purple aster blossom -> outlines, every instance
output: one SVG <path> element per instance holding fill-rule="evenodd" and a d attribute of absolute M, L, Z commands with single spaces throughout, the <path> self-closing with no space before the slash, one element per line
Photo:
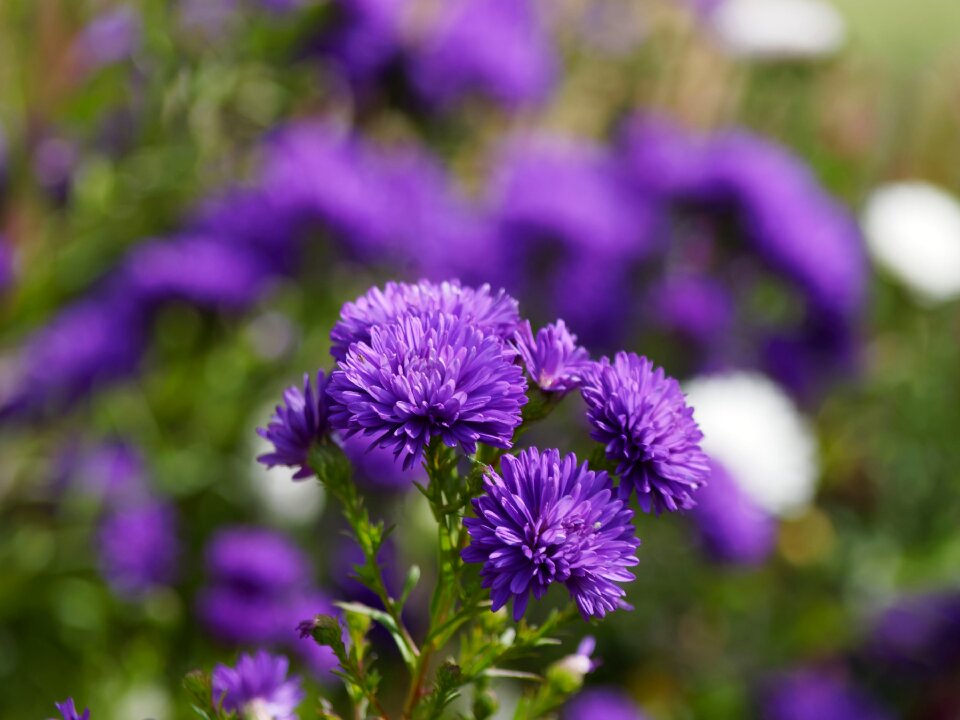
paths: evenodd
<path fill-rule="evenodd" d="M 821 668 L 805 668 L 791 672 L 772 681 L 761 695 L 761 717 L 765 720 L 891 720 L 893 716 L 883 709 L 872 699 L 839 674 Z"/>
<path fill-rule="evenodd" d="M 701 542 L 708 555 L 718 562 L 742 565 L 754 565 L 762 563 L 769 557 L 775 546 L 777 523 L 771 515 L 754 503 L 720 464 L 711 460 L 709 482 L 697 492 L 697 504 L 690 512 L 698 526 Z"/>
<path fill-rule="evenodd" d="M 61 715 L 63 720 L 90 720 L 90 710 L 85 708 L 81 714 L 77 711 L 73 698 L 68 698 L 61 703 L 54 703 L 55 707 Z"/>
<path fill-rule="evenodd" d="M 25 376 L 22 383 L 32 406 L 73 401 L 101 383 L 131 373 L 135 368 L 145 344 L 145 319 L 140 309 L 121 296 L 110 293 L 101 293 L 82 300 L 60 312 L 53 320 L 27 340 L 22 360 Z"/>
<path fill-rule="evenodd" d="M 388 282 L 383 289 L 374 287 L 355 301 L 344 304 L 337 322 L 331 331 L 331 353 L 337 361 L 344 361 L 351 344 L 358 342 L 370 342 L 372 327 L 393 323 L 402 316 L 413 314 L 445 313 L 455 316 L 484 332 L 492 334 L 502 339 L 509 339 L 520 324 L 518 302 L 503 290 L 495 292 L 486 284 L 477 288 L 465 287 L 455 280 L 438 283 L 422 280 L 415 284 Z"/>
<path fill-rule="evenodd" d="M 529 321 L 522 323 L 515 336 L 514 342 L 530 378 L 543 392 L 565 394 L 578 387 L 580 373 L 590 361 L 589 355 L 585 349 L 576 344 L 576 335 L 569 332 L 563 320 L 559 320 L 540 329 L 534 337 Z"/>
<path fill-rule="evenodd" d="M 680 273 L 670 275 L 654 283 L 649 292 L 646 304 L 649 322 L 700 346 L 713 346 L 730 332 L 735 320 L 735 309 L 732 293 L 719 281 L 708 276 L 690 273 Z"/>
<path fill-rule="evenodd" d="M 220 531 L 210 541 L 205 552 L 208 583 L 198 595 L 197 611 L 205 627 L 218 639 L 233 643 L 273 643 L 286 642 L 291 623 L 291 607 L 309 588 L 308 561 L 301 551 L 281 534 L 258 528 L 237 527 Z"/>
<path fill-rule="evenodd" d="M 409 0 L 337 0 L 333 3 L 335 10 L 335 19 L 329 31 L 316 43 L 319 52 L 331 58 L 344 77 L 354 86 L 363 86 L 370 82 L 400 55 L 402 40 L 401 32 L 403 15 L 409 4 Z"/>
<path fill-rule="evenodd" d="M 887 608 L 874 619 L 864 646 L 864 655 L 874 663 L 901 676 L 929 676 L 933 674 L 948 673 L 960 664 L 960 589 L 944 589 L 903 597 Z"/>
<path fill-rule="evenodd" d="M 619 495 L 626 500 L 635 489 L 640 506 L 645 512 L 693 508 L 695 504 L 691 493 L 706 483 L 709 476 L 708 460 L 699 445 L 702 435 L 693 417 L 693 409 L 687 406 L 678 382 L 646 358 L 621 351 L 611 363 L 607 357 L 591 365 L 582 375 L 581 392 L 588 408 L 587 417 L 592 427 L 591 438 L 605 445 L 607 459 L 617 463 L 617 473 L 620 477 Z"/>
<path fill-rule="evenodd" d="M 215 583 L 229 586 L 253 593 L 280 591 L 301 587 L 307 580 L 309 563 L 303 553 L 287 538 L 280 533 L 254 527 L 234 527 L 219 531 L 210 542 L 205 553 L 206 565 L 209 579 Z"/>
<path fill-rule="evenodd" d="M 479 442 L 502 448 L 511 448 L 513 434 L 521 420 L 520 408 L 526 403 L 526 383 L 521 368 L 513 363 L 511 354 L 499 338 L 483 332 L 478 323 L 448 313 L 438 312 L 421 315 L 403 314 L 392 324 L 372 326 L 370 342 L 354 342 L 329 382 L 328 393 L 333 401 L 330 410 L 330 423 L 348 437 L 359 433 L 371 440 L 371 444 L 391 449 L 406 470 L 418 464 L 428 443 L 437 436 L 449 447 L 460 446 L 466 454 L 473 454 Z"/>
<path fill-rule="evenodd" d="M 125 259 L 123 273 L 132 293 L 149 305 L 168 300 L 182 300 L 201 306 L 240 308 L 250 305 L 263 293 L 270 278 L 269 268 L 258 255 L 235 240 L 199 235 L 185 235 L 176 238 L 142 242 Z"/>
<path fill-rule="evenodd" d="M 212 674 L 212 698 L 214 705 L 246 717 L 254 717 L 266 720 L 297 720 L 295 710 L 305 696 L 300 684 L 300 679 L 295 676 L 288 678 L 289 663 L 286 657 L 272 655 L 261 649 L 254 655 L 242 654 L 233 668 L 221 664 L 216 666 Z"/>
<path fill-rule="evenodd" d="M 606 720 L 644 720 L 645 716 L 630 697 L 619 688 L 609 687 L 590 687 L 580 692 L 564 706 L 561 716 L 562 720 L 592 720 L 597 717 Z"/>
<path fill-rule="evenodd" d="M 135 8 L 129 5 L 123 5 L 101 15 L 89 23 L 81 32 L 75 40 L 74 49 L 78 62 L 85 71 L 92 72 L 121 61 L 130 57 L 139 49 L 142 39 L 142 24 L 140 15 Z"/>
<path fill-rule="evenodd" d="M 292 479 L 299 480 L 311 476 L 314 472 L 309 466 L 309 453 L 312 446 L 323 441 L 329 433 L 327 388 L 329 381 L 323 370 L 318 370 L 316 378 L 316 388 L 312 387 L 309 375 L 305 373 L 302 391 L 298 386 L 290 386 L 284 391 L 282 404 L 278 405 L 266 428 L 257 428 L 258 435 L 274 444 L 274 451 L 258 456 L 257 460 L 268 467 L 285 466 L 298 469 Z"/>
<path fill-rule="evenodd" d="M 99 560 L 102 574 L 119 594 L 126 596 L 137 596 L 157 587 L 169 585 L 176 575 L 179 550 L 176 513 L 172 505 L 156 500 L 151 502 L 113 509 L 106 514 L 99 529 Z"/>
<path fill-rule="evenodd" d="M 405 471 L 392 452 L 376 447 L 371 448 L 368 441 L 357 435 L 355 435 L 342 441 L 343 448 L 353 467 L 355 481 L 363 488 L 380 491 L 403 491 L 413 488 L 415 482 L 423 482 L 426 478 L 422 468 L 410 468 Z"/>
<path fill-rule="evenodd" d="M 536 599 L 542 598 L 550 585 L 557 581 L 565 586 L 585 619 L 629 606 L 623 600 L 626 593 L 617 583 L 633 581 L 634 575 L 626 569 L 638 563 L 635 553 L 640 542 L 631 523 L 633 512 L 614 496 L 612 484 L 607 473 L 590 471 L 585 463 L 580 466 L 572 453 L 562 459 L 558 450 L 539 451 L 532 448 L 502 459 L 500 476 L 490 469 L 484 480 L 485 493 L 472 501 L 477 517 L 464 520 L 472 541 L 462 553 L 464 561 L 482 563 L 483 586 L 491 589 L 492 610 L 497 611 L 513 598 L 513 618 L 518 621 L 524 614 L 531 592 Z"/>
<path fill-rule="evenodd" d="M 533 0 L 452 0 L 442 6 L 433 26 L 426 34 L 420 46 L 413 50 L 411 73 L 414 85 L 428 101 L 441 105 L 448 105 L 476 91 L 510 107 L 542 102 L 548 97 L 556 78 L 557 62 L 544 20 Z"/>

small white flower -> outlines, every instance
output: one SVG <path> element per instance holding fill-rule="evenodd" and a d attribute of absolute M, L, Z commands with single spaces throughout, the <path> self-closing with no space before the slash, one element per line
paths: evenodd
<path fill-rule="evenodd" d="M 868 247 L 875 262 L 908 287 L 921 302 L 938 303 L 960 297 L 960 203 L 954 196 L 935 186 L 924 182 L 910 181 L 884 185 L 875 190 L 868 199 L 863 212 L 862 224 Z"/>
<path fill-rule="evenodd" d="M 758 505 L 773 515 L 791 515 L 802 511 L 812 498 L 819 470 L 815 438 L 807 420 L 788 396 L 777 384 L 760 374 L 749 371 L 695 378 L 684 386 L 688 402 L 694 409 L 694 417 L 704 435 L 702 446 L 705 452 L 724 466 L 745 492 Z"/>
<path fill-rule="evenodd" d="M 733 55 L 753 58 L 784 59 L 816 58 L 833 54 L 844 44 L 846 37 L 846 23 L 834 6 L 824 0 L 723 0 L 711 16 L 713 28 L 723 46 Z"/>

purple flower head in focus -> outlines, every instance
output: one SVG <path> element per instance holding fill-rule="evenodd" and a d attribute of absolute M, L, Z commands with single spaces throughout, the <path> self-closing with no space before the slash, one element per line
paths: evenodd
<path fill-rule="evenodd" d="M 85 709 L 82 713 L 77 712 L 73 698 L 68 698 L 61 703 L 55 703 L 54 705 L 61 715 L 63 720 L 90 720 L 90 713 L 89 709 Z"/>
<path fill-rule="evenodd" d="M 632 512 L 615 496 L 607 473 L 590 471 L 585 463 L 580 466 L 572 453 L 562 458 L 556 449 L 541 452 L 533 448 L 502 459 L 500 476 L 490 469 L 484 481 L 485 493 L 472 501 L 477 517 L 464 519 L 472 541 L 462 554 L 464 561 L 482 563 L 483 586 L 491 589 L 492 610 L 496 611 L 512 599 L 514 620 L 523 617 L 531 592 L 537 600 L 543 597 L 552 583 L 563 583 L 585 619 L 625 607 L 625 592 L 618 584 L 635 579 L 627 568 L 638 563 L 635 553 L 640 543 L 631 524 Z"/>
<path fill-rule="evenodd" d="M 268 467 L 281 466 L 298 468 L 292 479 L 296 480 L 308 477 L 313 473 L 309 466 L 309 453 L 312 445 L 323 441 L 328 434 L 328 401 L 326 391 L 329 379 L 322 370 L 317 373 L 315 389 L 311 384 L 310 376 L 305 374 L 303 389 L 292 385 L 283 394 L 284 403 L 278 405 L 267 427 L 256 429 L 259 435 L 274 444 L 274 451 L 259 456 L 257 460 Z"/>
<path fill-rule="evenodd" d="M 415 284 L 388 282 L 383 289 L 374 287 L 355 301 L 346 303 L 341 310 L 340 317 L 331 332 L 331 354 L 339 361 L 343 361 L 351 344 L 360 341 L 369 342 L 372 327 L 394 322 L 402 315 L 442 312 L 461 318 L 484 332 L 506 339 L 512 335 L 520 321 L 517 301 L 502 290 L 494 293 L 488 284 L 476 288 L 464 287 L 456 280 L 438 283 L 422 280 Z"/>
<path fill-rule="evenodd" d="M 697 492 L 697 505 L 692 510 L 691 514 L 698 526 L 701 542 L 708 555 L 718 562 L 742 565 L 755 565 L 764 562 L 772 552 L 776 541 L 776 520 L 767 512 L 755 503 L 720 464 L 711 459 L 709 482 Z"/>
<path fill-rule="evenodd" d="M 584 348 L 576 344 L 576 335 L 569 332 L 563 320 L 558 321 L 541 328 L 534 337 L 529 321 L 522 323 L 515 336 L 515 345 L 523 361 L 530 378 L 543 392 L 565 394 L 578 387 L 580 373 L 589 363 L 589 355 Z"/>
<path fill-rule="evenodd" d="M 331 400 L 330 423 L 349 437 L 360 433 L 371 440 L 371 444 L 391 449 L 407 470 L 419 462 L 427 445 L 436 436 L 451 448 L 458 445 L 468 454 L 474 453 L 478 442 L 502 448 L 511 448 L 513 434 L 521 419 L 520 410 L 526 399 L 526 384 L 521 368 L 512 362 L 511 354 L 498 337 L 484 333 L 476 323 L 448 313 L 436 312 L 423 315 L 404 314 L 393 324 L 372 326 L 370 342 L 354 342 L 330 380 L 328 391 Z"/>
<path fill-rule="evenodd" d="M 619 688 L 607 687 L 591 687 L 582 691 L 566 704 L 561 714 L 562 720 L 593 720 L 598 717 L 604 720 L 644 720 L 644 716 L 631 698 Z"/>
<path fill-rule="evenodd" d="M 440 105 L 447 105 L 473 92 L 479 92 L 511 107 L 543 101 L 552 88 L 556 72 L 556 59 L 545 25 L 534 0 L 451 0 L 442 5 L 437 22 L 420 47 L 415 50 L 412 66 L 413 81 L 418 90 L 429 100 Z"/>
<path fill-rule="evenodd" d="M 604 444 L 608 459 L 617 463 L 617 473 L 620 477 L 619 495 L 626 499 L 635 489 L 640 507 L 646 512 L 692 508 L 695 504 L 691 493 L 706 483 L 709 476 L 708 460 L 699 445 L 702 435 L 677 381 L 667 376 L 648 359 L 632 353 L 620 352 L 613 362 L 605 357 L 584 371 L 581 392 L 588 408 L 587 416 L 592 428 L 591 437 Z"/>
<path fill-rule="evenodd" d="M 176 515 L 172 506 L 159 501 L 151 502 L 112 510 L 105 516 L 99 531 L 99 554 L 102 573 L 120 594 L 134 596 L 160 586 L 169 585 L 175 577 L 179 550 Z"/>
<path fill-rule="evenodd" d="M 825 669 L 804 668 L 777 678 L 766 689 L 761 700 L 763 720 L 892 720 L 893 716 L 880 707 L 876 702 L 844 678 Z"/>
<path fill-rule="evenodd" d="M 288 678 L 289 663 L 286 657 L 272 655 L 261 649 L 254 655 L 242 654 L 233 668 L 221 664 L 216 666 L 212 674 L 212 699 L 215 706 L 221 706 L 225 710 L 238 713 L 244 717 L 253 717 L 274 720 L 297 720 L 295 710 L 305 696 L 300 684 L 300 679 L 295 676 Z"/>

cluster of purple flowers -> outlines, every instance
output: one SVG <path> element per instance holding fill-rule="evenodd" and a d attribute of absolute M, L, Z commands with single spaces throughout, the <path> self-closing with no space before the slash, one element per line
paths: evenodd
<path fill-rule="evenodd" d="M 621 480 L 618 491 L 606 471 L 593 471 L 570 454 L 562 458 L 558 450 L 529 449 L 501 460 L 499 473 L 490 466 L 484 482 L 485 493 L 473 501 L 477 517 L 465 520 L 472 542 L 463 553 L 464 561 L 482 563 L 483 586 L 490 588 L 495 611 L 512 599 L 515 619 L 523 615 L 531 595 L 539 600 L 553 582 L 564 584 L 584 617 L 600 616 L 625 605 L 621 583 L 630 581 L 638 544 L 627 503 L 634 491 L 644 511 L 678 510 L 694 506 L 692 494 L 708 480 L 709 466 L 698 444 L 701 436 L 677 383 L 645 358 L 625 353 L 593 362 L 561 320 L 534 333 L 529 323 L 520 319 L 517 303 L 502 291 L 423 281 L 416 284 L 392 283 L 345 304 L 331 335 L 332 353 L 338 363 L 326 382 L 322 370 L 315 395 L 307 378 L 304 390 L 290 388 L 263 436 L 274 442 L 274 450 L 260 458 L 263 463 L 294 467 L 298 478 L 309 474 L 310 449 L 338 435 L 365 438 L 371 449 L 388 450 L 406 471 L 419 464 L 434 439 L 472 456 L 480 445 L 510 450 L 527 400 L 527 374 L 541 393 L 559 397 L 579 387 L 588 406 L 588 419 Z"/>
<path fill-rule="evenodd" d="M 332 607 L 327 598 L 311 584 L 308 560 L 299 549 L 284 536 L 269 530 L 240 527 L 220 530 L 209 543 L 206 552 L 207 583 L 198 596 L 197 611 L 205 627 L 217 639 L 233 645 L 286 646 L 298 653 L 320 679 L 326 678 L 337 663 L 330 650 L 299 639 L 295 631 L 297 621 L 305 617 L 331 611 Z"/>

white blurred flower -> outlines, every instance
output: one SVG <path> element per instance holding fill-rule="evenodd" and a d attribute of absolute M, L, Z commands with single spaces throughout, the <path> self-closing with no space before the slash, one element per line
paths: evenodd
<path fill-rule="evenodd" d="M 256 456 L 269 451 L 273 446 L 267 441 L 258 437 L 251 450 L 253 459 L 250 474 L 252 488 L 266 510 L 274 519 L 291 524 L 306 524 L 318 516 L 324 505 L 324 492 L 318 481 L 313 477 L 295 481 L 291 478 L 294 471 L 290 468 L 278 466 L 269 469 L 255 460 Z"/>
<path fill-rule="evenodd" d="M 684 385 L 689 404 L 694 408 L 694 417 L 704 434 L 703 449 L 726 468 L 730 474 L 757 505 L 774 515 L 791 515 L 802 511 L 812 498 L 819 471 L 816 442 L 808 422 L 785 392 L 774 382 L 759 373 L 738 372 L 695 379 Z"/>
<path fill-rule="evenodd" d="M 873 191 L 865 206 L 862 217 L 862 224 L 868 248 L 875 262 L 904 284 L 923 302 L 936 303 L 960 297 L 960 202 L 952 195 L 933 185 L 918 181 L 886 184 Z"/>
<path fill-rule="evenodd" d="M 846 28 L 844 20 L 835 7 L 825 0 L 723 0 L 710 16 L 713 28 L 723 46 L 733 55 L 765 59 L 791 59 L 814 58 L 831 55 L 841 48 L 846 39 Z"/>

